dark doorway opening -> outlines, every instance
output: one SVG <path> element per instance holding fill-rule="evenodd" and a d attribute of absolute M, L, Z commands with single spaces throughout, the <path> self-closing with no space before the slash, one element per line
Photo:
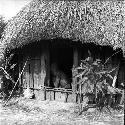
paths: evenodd
<path fill-rule="evenodd" d="M 52 76 L 53 78 L 52 69 L 52 68 L 56 68 L 53 70 L 58 69 L 55 71 L 59 73 L 56 74 L 60 75 L 59 77 L 63 75 L 67 76 L 66 77 L 66 78 L 70 84 L 70 89 L 71 87 L 72 78 L 72 74 L 73 58 L 73 49 L 70 45 L 64 44 L 66 43 L 61 42 L 61 44 L 58 44 L 58 42 L 56 43 L 51 43 L 50 48 L 50 65 L 51 67 L 50 80 L 51 83 L 50 84 L 51 87 L 55 87 L 53 83 Z"/>

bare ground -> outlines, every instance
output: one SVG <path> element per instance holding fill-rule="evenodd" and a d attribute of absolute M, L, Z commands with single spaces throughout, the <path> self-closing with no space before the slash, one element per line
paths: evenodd
<path fill-rule="evenodd" d="M 87 111 L 83 112 L 83 114 L 82 115 L 78 115 L 78 107 L 76 104 L 70 103 L 66 103 L 54 101 L 48 101 L 50 100 L 44 101 L 19 98 L 17 99 L 14 98 L 5 106 L 2 105 L 2 102 L 0 102 L 0 125 L 123 125 L 124 123 L 124 110 L 118 111 L 120 112 L 112 110 L 112 114 L 108 114 L 110 113 L 106 110 L 104 110 L 101 113 L 95 109 L 90 109 Z"/>

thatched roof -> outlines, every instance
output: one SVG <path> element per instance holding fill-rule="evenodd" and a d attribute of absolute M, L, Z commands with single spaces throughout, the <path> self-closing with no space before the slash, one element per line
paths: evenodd
<path fill-rule="evenodd" d="M 114 48 L 121 48 L 124 52 L 125 48 L 125 2 L 123 1 L 109 0 L 100 1 L 94 0 L 96 1 L 86 0 L 76 0 L 71 1 L 65 0 L 66 1 L 60 0 L 56 0 L 52 1 L 48 0 L 34 0 L 31 2 L 26 6 L 14 17 L 9 21 L 5 29 L 2 39 L 2 43 L 4 43 L 5 47 L 5 48 L 14 49 L 20 47 L 21 47 L 32 42 L 40 41 L 42 39 L 51 39 L 58 38 L 71 39 L 71 40 L 80 42 L 85 43 L 92 42 L 96 44 L 104 46 L 104 45 L 108 45 L 113 47 Z"/>

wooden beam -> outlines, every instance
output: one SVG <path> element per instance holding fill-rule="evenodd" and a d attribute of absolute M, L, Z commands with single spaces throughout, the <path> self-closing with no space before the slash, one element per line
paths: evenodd
<path fill-rule="evenodd" d="M 77 72 L 72 72 L 73 79 L 72 84 L 72 92 L 73 90 L 72 98 L 73 100 L 71 101 L 76 102 L 76 79 L 74 77 L 76 73 Z M 76 68 L 78 65 L 78 49 L 75 47 L 73 51 L 73 68 Z"/>
<path fill-rule="evenodd" d="M 22 68 L 21 62 L 19 62 L 19 74 L 21 72 Z M 19 86 L 23 85 L 22 84 L 22 76 L 19 81 Z"/>
<path fill-rule="evenodd" d="M 50 57 L 49 48 L 47 48 L 47 56 L 46 63 L 47 69 L 46 67 L 47 72 L 46 70 L 47 76 L 46 74 L 47 78 L 47 86 L 50 86 Z"/>
<path fill-rule="evenodd" d="M 45 55 L 44 51 L 42 51 L 41 56 L 41 86 L 44 86 L 46 74 L 46 70 L 45 61 Z"/>
<path fill-rule="evenodd" d="M 50 56 L 49 45 L 47 44 L 44 50 L 45 55 L 44 53 L 45 64 L 46 74 L 45 82 L 45 86 L 50 86 Z"/>

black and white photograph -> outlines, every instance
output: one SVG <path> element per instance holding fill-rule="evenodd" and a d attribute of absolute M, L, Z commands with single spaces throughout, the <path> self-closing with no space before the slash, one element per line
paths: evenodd
<path fill-rule="evenodd" d="M 0 0 L 0 125 L 124 125 L 124 106 L 125 100 L 124 96 L 125 84 L 125 0 Z"/>

